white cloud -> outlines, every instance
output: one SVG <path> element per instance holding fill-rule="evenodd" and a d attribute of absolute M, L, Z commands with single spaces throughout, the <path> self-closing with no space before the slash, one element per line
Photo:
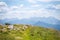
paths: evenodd
<path fill-rule="evenodd" d="M 26 0 L 31 3 L 36 3 L 36 1 L 34 0 Z"/>
<path fill-rule="evenodd" d="M 24 7 L 24 5 L 22 4 L 18 6 L 11 6 L 12 7 L 4 6 L 2 7 L 2 9 L 0 9 L 1 12 L 3 12 L 4 14 L 0 14 L 0 19 L 13 19 L 13 18 L 23 19 L 23 18 L 30 18 L 30 17 L 49 17 L 52 16 L 54 17 L 57 18 L 57 16 L 54 16 L 54 14 L 53 13 L 55 13 L 55 11 L 52 11 L 52 10 L 46 10 L 46 9 L 42 8 L 41 9 L 34 9 L 29 7 Z M 32 7 L 39 7 L 40 5 L 34 4 L 32 5 Z M 3 3 L 0 3 L 0 5 L 2 5 L 4 3 L 4 5 L 8 5 L 6 3 L 3 2 Z M 3 10 L 5 10 L 5 12 L 3 12 Z M 8 9 L 6 10 L 6 9 Z M 1 7 L 1 6 L 0 6 Z M 3 10 L 2 10 L 3 9 Z M 1 10 L 2 10 L 2 11 Z M 6 13 L 5 13 L 6 12 Z M 59 17 L 58 18 L 59 18 Z"/>
<path fill-rule="evenodd" d="M 60 9 L 60 4 L 58 5 L 54 5 L 52 6 L 56 9 Z"/>
<path fill-rule="evenodd" d="M 37 3 L 38 1 L 41 2 L 47 2 L 56 1 L 60 1 L 60 0 L 27 0 L 28 2 L 33 3 Z"/>
<path fill-rule="evenodd" d="M 45 2 L 49 2 L 53 0 L 38 0 L 36 1 Z"/>
<path fill-rule="evenodd" d="M 49 17 L 50 14 L 45 10 L 43 9 L 37 10 L 33 10 L 25 9 L 21 11 L 20 12 L 21 8 L 20 10 L 16 9 L 18 10 L 13 11 L 15 10 L 8 11 L 6 14 L 1 15 L 3 16 L 2 19 L 9 19 L 16 18 L 20 19 L 33 17 Z"/>
<path fill-rule="evenodd" d="M 40 7 L 41 5 L 36 4 L 32 4 L 31 7 Z"/>
<path fill-rule="evenodd" d="M 24 5 L 25 4 L 21 4 L 20 7 L 23 7 Z"/>
<path fill-rule="evenodd" d="M 3 7 L 8 5 L 4 2 L 0 2 L 0 7 Z"/>
<path fill-rule="evenodd" d="M 0 2 L 0 13 L 4 13 L 8 11 L 9 10 L 7 4 L 4 2 Z"/>

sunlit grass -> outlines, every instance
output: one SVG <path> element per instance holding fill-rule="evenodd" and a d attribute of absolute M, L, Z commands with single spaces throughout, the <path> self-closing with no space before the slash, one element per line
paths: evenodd
<path fill-rule="evenodd" d="M 10 30 L 6 24 L 4 27 L 1 25 L 0 26 L 0 40 L 60 40 L 60 31 L 59 31 L 52 29 L 45 28 L 36 26 L 28 25 L 21 25 L 23 24 L 18 25 L 14 24 L 13 27 L 14 28 Z M 24 26 L 25 26 L 25 27 L 24 28 Z"/>

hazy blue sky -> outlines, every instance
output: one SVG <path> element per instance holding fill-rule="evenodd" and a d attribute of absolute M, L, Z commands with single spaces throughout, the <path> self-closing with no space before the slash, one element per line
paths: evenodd
<path fill-rule="evenodd" d="M 16 18 L 21 19 L 25 18 L 38 17 L 54 17 L 60 20 L 60 0 L 0 0 L 0 20 L 7 19 L 11 19 Z"/>

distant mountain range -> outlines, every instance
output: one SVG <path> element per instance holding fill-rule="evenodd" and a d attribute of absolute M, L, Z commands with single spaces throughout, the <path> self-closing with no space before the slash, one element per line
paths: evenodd
<path fill-rule="evenodd" d="M 60 30 L 60 20 L 57 19 L 53 17 L 47 17 L 49 18 L 41 17 L 31 17 L 33 18 L 25 19 L 20 19 L 22 20 L 18 19 L 8 19 L 0 20 L 0 24 L 8 23 L 15 24 L 29 24 L 39 26 L 50 28 L 54 28 Z"/>
<path fill-rule="evenodd" d="M 58 24 L 53 24 L 45 23 L 40 21 L 34 24 L 35 25 L 44 27 L 51 28 L 58 30 L 60 30 L 60 25 Z"/>

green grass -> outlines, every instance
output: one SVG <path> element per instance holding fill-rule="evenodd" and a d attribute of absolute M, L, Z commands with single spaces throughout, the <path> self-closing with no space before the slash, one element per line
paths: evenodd
<path fill-rule="evenodd" d="M 0 40 L 60 40 L 60 31 L 59 31 L 52 29 L 45 28 L 36 26 L 31 27 L 33 26 L 29 25 L 25 25 L 28 27 L 24 29 L 23 28 L 24 25 L 20 24 L 18 25 L 14 24 L 14 28 L 19 28 L 19 30 L 16 29 L 16 30 L 13 29 L 11 30 L 7 28 L 9 26 L 5 25 L 3 28 L 0 24 L 0 29 L 6 28 L 6 29 L 2 31 L 1 29 L 0 31 Z M 6 31 L 5 32 L 5 30 L 6 30 Z"/>

